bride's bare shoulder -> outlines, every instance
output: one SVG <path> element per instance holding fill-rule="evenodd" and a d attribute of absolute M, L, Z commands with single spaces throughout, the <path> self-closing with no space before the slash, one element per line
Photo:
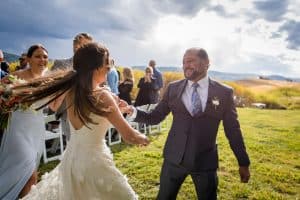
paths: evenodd
<path fill-rule="evenodd" d="M 93 91 L 93 94 L 96 95 L 107 95 L 111 93 L 109 88 L 105 87 L 107 86 L 101 86 L 103 87 L 99 87 Z"/>
<path fill-rule="evenodd" d="M 109 89 L 105 88 L 106 87 L 101 87 L 94 91 L 93 92 L 93 97 L 95 104 L 102 107 L 103 108 L 109 108 L 110 111 L 113 111 L 110 109 L 114 109 L 115 105 L 115 101 L 113 96 Z"/>
<path fill-rule="evenodd" d="M 112 100 L 112 95 L 109 89 L 105 87 L 101 87 L 97 88 L 97 89 L 93 91 L 93 97 L 100 100 L 104 100 L 109 101 L 111 98 Z"/>

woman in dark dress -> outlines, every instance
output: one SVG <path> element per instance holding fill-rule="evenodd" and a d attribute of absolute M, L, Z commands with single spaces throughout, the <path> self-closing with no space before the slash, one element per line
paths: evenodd
<path fill-rule="evenodd" d="M 140 80 L 138 84 L 138 88 L 140 88 L 137 96 L 136 101 L 134 106 L 140 106 L 149 104 L 153 104 L 157 103 L 157 99 L 155 95 L 155 91 L 158 89 L 158 85 L 156 82 L 155 78 L 153 78 L 153 71 L 151 67 L 147 67 L 145 70 L 145 76 L 142 78 Z"/>
<path fill-rule="evenodd" d="M 132 69 L 130 68 L 125 67 L 123 70 L 123 80 L 120 84 L 118 88 L 119 92 L 119 98 L 126 101 L 129 104 L 127 105 L 131 105 L 132 104 L 131 100 L 131 96 L 130 94 L 132 90 L 134 82 L 133 73 L 132 74 Z"/>

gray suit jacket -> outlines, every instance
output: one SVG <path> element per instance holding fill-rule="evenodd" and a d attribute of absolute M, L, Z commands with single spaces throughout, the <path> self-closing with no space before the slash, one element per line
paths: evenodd
<path fill-rule="evenodd" d="M 64 69 L 73 68 L 73 58 L 68 58 L 70 59 L 65 59 L 55 60 L 53 66 L 52 65 L 51 70 Z"/>
<path fill-rule="evenodd" d="M 57 118 L 61 117 L 62 126 L 62 130 L 64 134 L 65 135 L 67 140 L 69 141 L 70 137 L 70 129 L 67 117 L 67 115 L 66 108 L 67 110 L 65 99 L 62 104 L 58 109 L 56 112 L 56 116 Z M 73 58 L 71 58 L 67 59 L 55 60 L 53 65 L 51 68 L 52 71 L 60 69 L 68 69 L 73 68 Z"/>
<path fill-rule="evenodd" d="M 233 90 L 230 88 L 210 79 L 209 80 L 208 98 L 205 111 L 195 116 L 191 116 L 181 99 L 182 94 L 187 84 L 187 79 L 182 80 L 170 83 L 164 94 L 163 98 L 152 112 L 148 113 L 138 110 L 135 121 L 150 124 L 159 124 L 171 111 L 173 116 L 172 125 L 168 135 L 163 154 L 164 158 L 173 163 L 178 165 L 182 165 L 193 171 L 198 171 L 215 170 L 218 166 L 218 155 L 217 151 L 216 138 L 220 121 L 223 121 L 224 130 L 227 138 L 240 166 L 248 166 L 250 163 L 243 140 L 236 110 L 233 99 Z"/>

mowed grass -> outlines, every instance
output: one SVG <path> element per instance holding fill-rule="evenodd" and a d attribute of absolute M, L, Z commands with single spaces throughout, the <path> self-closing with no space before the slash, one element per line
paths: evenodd
<path fill-rule="evenodd" d="M 242 129 L 246 145 L 251 161 L 251 178 L 248 184 L 240 183 L 237 162 L 230 148 L 221 125 L 218 134 L 219 156 L 220 161 L 218 173 L 219 177 L 218 198 L 231 200 L 236 199 L 300 199 L 300 110 L 263 110 L 244 108 L 238 110 Z M 117 166 L 128 178 L 130 183 L 141 199 L 155 199 L 159 188 L 159 177 L 162 160 L 162 153 L 168 130 L 171 124 L 171 115 L 167 119 L 168 124 L 163 123 L 164 131 L 150 136 L 151 144 L 147 147 L 142 148 L 123 144 L 113 146 L 114 159 Z M 183 200 L 196 199 L 196 193 L 190 177 L 188 177 L 180 189 L 177 199 Z M 51 170 L 59 162 L 52 162 L 45 165 L 40 166 L 41 173 Z"/>

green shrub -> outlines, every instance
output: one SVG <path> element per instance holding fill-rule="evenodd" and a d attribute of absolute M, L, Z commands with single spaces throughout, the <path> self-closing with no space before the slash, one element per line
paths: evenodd
<path fill-rule="evenodd" d="M 296 87 L 281 87 L 266 92 L 264 93 L 258 93 L 256 99 L 260 102 L 265 103 L 267 104 L 267 108 L 276 109 L 300 109 L 300 89 Z"/>
<path fill-rule="evenodd" d="M 234 82 L 225 81 L 224 83 L 234 88 L 234 91 L 235 95 L 243 99 L 243 104 L 247 106 L 251 106 L 251 103 L 258 102 L 266 104 L 266 107 L 270 109 L 300 109 L 300 88 L 296 87 L 282 87 L 266 91 L 259 91 L 251 90 L 249 89 L 245 86 L 240 85 Z"/>
<path fill-rule="evenodd" d="M 258 94 L 256 97 L 256 102 L 258 102 L 266 104 L 266 108 L 273 109 L 286 109 L 286 107 L 282 104 L 280 103 L 279 99 L 273 96 L 274 95 L 266 94 Z"/>
<path fill-rule="evenodd" d="M 224 81 L 224 84 L 231 86 L 234 90 L 234 93 L 237 97 L 242 98 L 242 102 L 245 106 L 249 106 L 252 104 L 250 103 L 256 102 L 255 95 L 251 90 L 244 86 L 238 84 L 234 82 Z"/>
<path fill-rule="evenodd" d="M 16 67 L 20 65 L 19 61 L 13 61 L 15 62 L 10 62 L 9 65 L 9 70 L 10 72 L 14 72 L 16 69 Z M 55 63 L 51 61 L 49 61 L 47 65 L 47 66 L 50 70 L 53 65 Z"/>

